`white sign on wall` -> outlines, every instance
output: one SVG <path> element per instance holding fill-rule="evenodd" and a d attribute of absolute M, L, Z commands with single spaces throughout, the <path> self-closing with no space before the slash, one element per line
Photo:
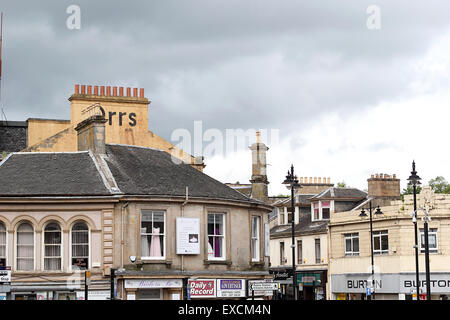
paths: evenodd
<path fill-rule="evenodd" d="M 11 281 L 11 270 L 0 270 L 0 283 L 10 283 Z"/>
<path fill-rule="evenodd" d="M 149 289 L 154 288 L 181 288 L 182 286 L 182 279 L 155 279 L 135 280 L 131 280 L 127 279 L 126 281 L 125 279 L 125 288 L 138 288 L 145 289 L 145 288 Z"/>
<path fill-rule="evenodd" d="M 177 254 L 200 254 L 200 218 L 176 218 L 176 236 L 177 250 Z"/>
<path fill-rule="evenodd" d="M 245 297 L 246 295 L 246 286 L 245 279 L 218 279 L 217 282 L 217 297 Z"/>

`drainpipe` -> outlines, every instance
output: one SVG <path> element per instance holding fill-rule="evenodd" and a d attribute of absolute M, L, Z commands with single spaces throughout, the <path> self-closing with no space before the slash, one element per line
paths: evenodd
<path fill-rule="evenodd" d="M 124 224 L 123 226 L 124 220 L 124 209 L 128 207 L 129 203 L 130 202 L 126 202 L 126 204 L 122 206 L 121 215 L 121 267 L 123 270 L 124 260 Z"/>
<path fill-rule="evenodd" d="M 186 186 L 185 197 L 185 201 L 182 203 L 181 208 L 181 217 L 185 216 L 184 215 L 184 207 L 188 202 L 188 195 L 189 189 L 188 191 L 188 186 Z M 181 255 L 181 270 L 183 273 L 184 269 L 184 255 Z"/>

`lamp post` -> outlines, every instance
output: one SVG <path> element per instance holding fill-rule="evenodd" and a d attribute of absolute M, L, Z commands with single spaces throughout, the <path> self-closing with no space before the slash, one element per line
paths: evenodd
<path fill-rule="evenodd" d="M 282 183 L 287 185 L 287 188 L 291 189 L 291 220 L 292 242 L 291 246 L 292 250 L 292 266 L 293 288 L 293 300 L 296 300 L 296 277 L 295 254 L 295 227 L 294 216 L 295 212 L 294 201 L 294 188 L 299 188 L 300 186 L 297 178 L 294 174 L 294 168 L 291 164 L 291 171 L 288 170 L 288 173 L 284 182 Z"/>
<path fill-rule="evenodd" d="M 369 204 L 370 233 L 371 247 L 371 269 L 372 283 L 373 293 L 375 293 L 375 289 L 374 270 L 374 258 L 373 237 L 373 233 L 372 212 L 372 201 L 370 201 Z M 365 212 L 364 208 L 363 208 L 359 216 L 362 217 L 367 217 L 367 215 Z M 382 214 L 382 211 L 381 211 L 379 206 L 378 205 L 375 214 L 378 215 Z M 371 300 L 370 295 L 369 295 L 367 300 Z"/>
<path fill-rule="evenodd" d="M 416 275 L 416 289 L 417 301 L 419 301 L 420 288 L 419 277 L 419 269 L 418 246 L 418 240 L 417 217 L 417 211 L 416 194 L 416 190 L 417 186 L 421 184 L 420 182 L 421 178 L 417 175 L 417 173 L 415 169 L 415 162 L 413 161 L 412 165 L 412 169 L 410 177 L 407 179 L 409 182 L 408 184 L 413 187 L 413 203 L 414 209 L 413 216 L 413 220 L 415 232 L 415 253 Z"/>

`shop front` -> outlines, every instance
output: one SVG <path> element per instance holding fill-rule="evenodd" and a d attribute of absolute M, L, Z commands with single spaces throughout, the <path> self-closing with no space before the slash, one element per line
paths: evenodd
<path fill-rule="evenodd" d="M 375 274 L 373 282 L 371 274 L 341 274 L 331 275 L 331 285 L 332 299 L 339 300 L 366 300 L 370 294 L 372 300 L 408 300 L 417 299 L 416 292 L 416 277 L 415 273 L 398 273 L 396 274 Z M 450 294 L 450 272 L 438 272 L 430 274 L 431 300 L 446 300 Z M 420 273 L 419 278 L 419 296 L 421 300 L 425 298 L 426 288 L 425 273 Z"/>
<path fill-rule="evenodd" d="M 178 300 L 182 299 L 183 279 L 151 279 L 145 278 L 147 279 L 124 279 L 124 291 L 123 300 Z"/>
<path fill-rule="evenodd" d="M 324 270 L 320 271 L 313 271 L 297 272 L 296 277 L 299 293 L 298 300 L 326 300 L 326 286 L 327 272 Z"/>

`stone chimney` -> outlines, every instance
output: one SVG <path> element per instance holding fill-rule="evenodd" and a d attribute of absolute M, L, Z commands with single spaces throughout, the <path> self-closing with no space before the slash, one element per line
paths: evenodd
<path fill-rule="evenodd" d="M 78 151 L 82 151 L 91 150 L 95 154 L 106 154 L 105 141 L 105 124 L 107 121 L 102 115 L 96 114 L 89 117 L 78 124 L 75 129 L 77 131 Z"/>
<path fill-rule="evenodd" d="M 249 147 L 252 152 L 252 175 L 250 181 L 252 185 L 251 197 L 264 202 L 268 202 L 268 184 L 266 168 L 267 167 L 266 160 L 266 153 L 269 148 L 265 144 L 260 142 L 260 133 L 258 130 L 256 133 L 256 142 Z"/>
<path fill-rule="evenodd" d="M 321 192 L 335 185 L 330 182 L 330 177 L 299 177 L 299 181 L 302 186 L 301 188 L 297 189 L 296 194 L 316 194 Z"/>
<path fill-rule="evenodd" d="M 379 202 L 387 204 L 392 200 L 397 200 L 401 199 L 400 188 L 400 179 L 397 179 L 396 175 L 380 174 L 371 175 L 371 176 L 368 180 L 368 196 L 373 198 Z"/>

